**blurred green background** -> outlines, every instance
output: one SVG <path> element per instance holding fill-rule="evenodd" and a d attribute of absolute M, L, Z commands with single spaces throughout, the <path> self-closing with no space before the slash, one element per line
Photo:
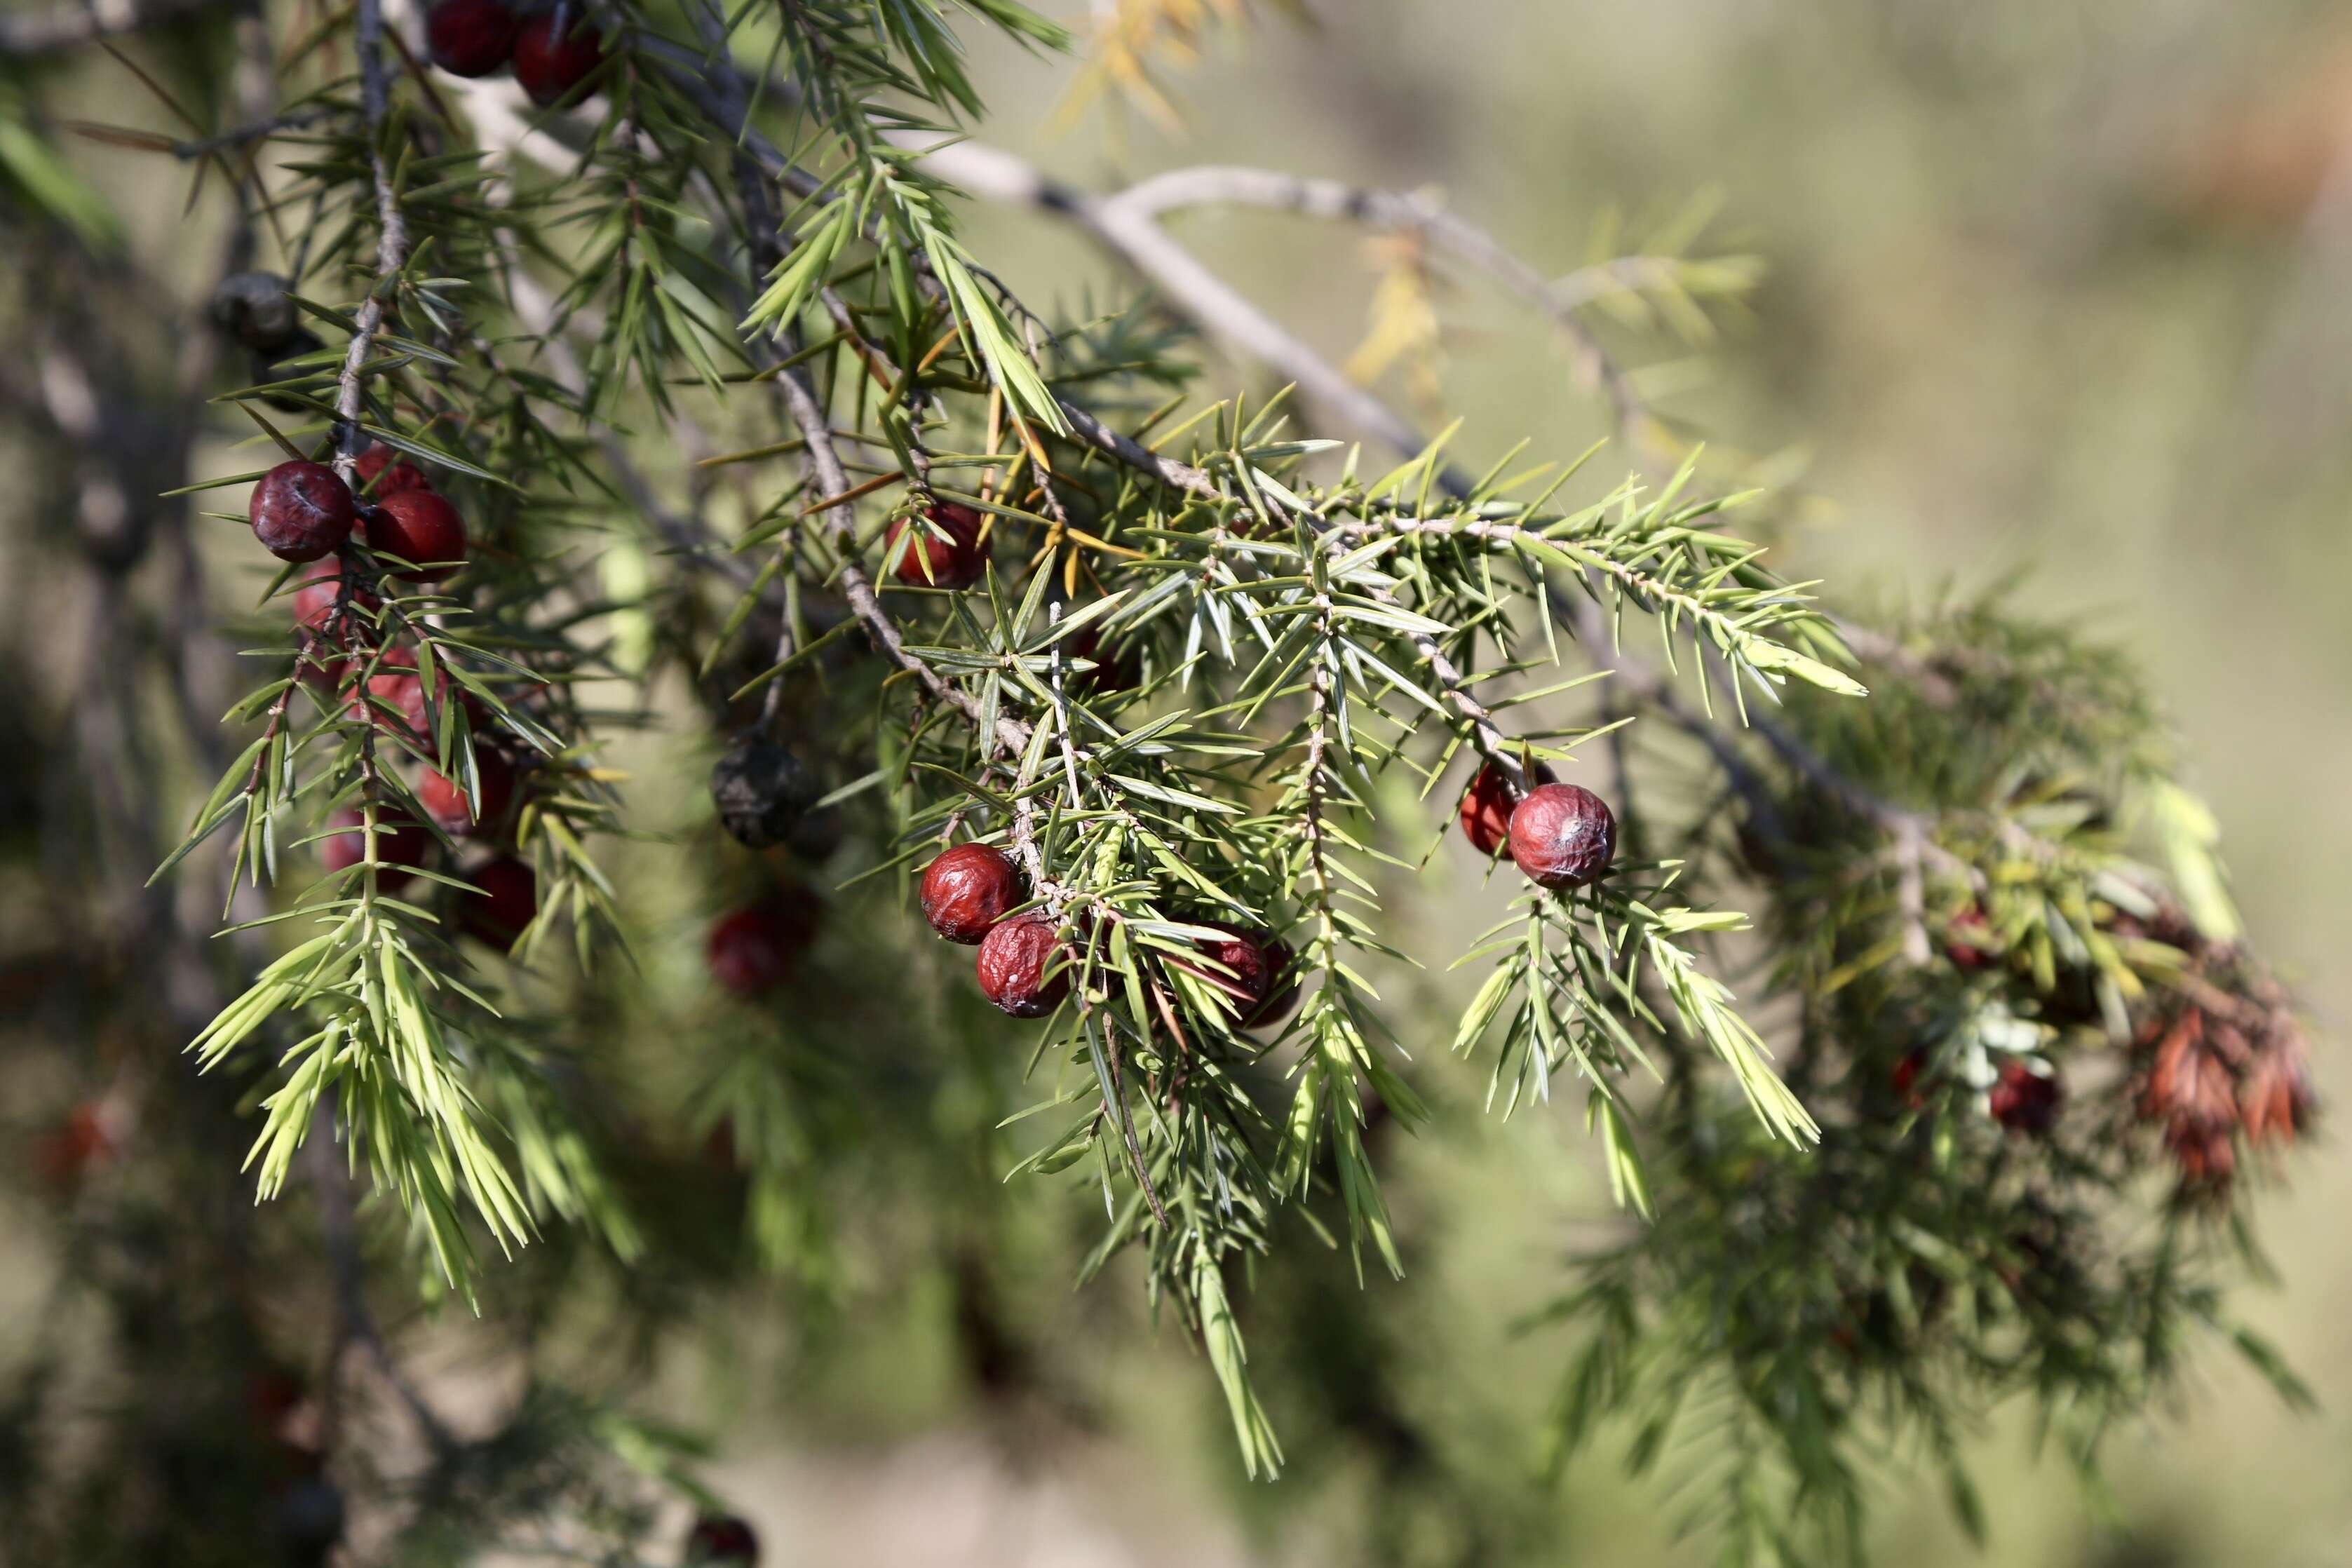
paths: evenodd
<path fill-rule="evenodd" d="M 1781 565 L 1855 604 L 1900 604 L 2020 578 L 2023 604 L 2091 626 L 2140 656 L 2179 723 L 2191 777 L 2215 803 L 2254 937 L 2309 998 L 2322 1094 L 2342 1100 L 2352 981 L 2336 961 L 2352 858 L 2344 780 L 2352 774 L 2352 16 L 2292 0 L 1318 0 L 1310 25 L 1267 14 L 1210 33 L 1202 62 L 1166 77 L 1190 123 L 1181 138 L 1097 110 L 1066 133 L 1046 133 L 1071 68 L 985 47 L 977 77 L 996 114 L 983 135 L 1098 190 L 1177 164 L 1228 161 L 1437 192 L 1549 271 L 1584 261 L 1607 213 L 1665 212 L 1719 191 L 1718 237 L 1769 263 L 1748 318 L 1713 345 L 1643 361 L 1644 389 L 1725 450 L 1806 459 Z M 754 1381 L 764 1325 L 747 1321 L 732 1359 L 682 1347 L 663 1388 L 681 1414 L 729 1413 L 716 1480 L 797 1564 L 1350 1563 L 1376 1519 L 1370 1471 L 1311 1463 L 1274 1489 L 1236 1479 L 1204 1375 L 1170 1334 L 1149 1358 L 1087 1339 L 1063 1345 L 1073 1382 L 1101 1392 L 1106 1420 L 1093 1436 L 1001 1428 L 954 1392 L 944 1295 L 916 1294 L 874 1314 L 784 1395 Z M 1979 1464 L 1994 1533 L 1982 1554 L 1965 1544 L 1931 1489 L 1890 1468 L 1873 1538 L 1886 1563 L 2307 1564 L 2352 1563 L 2352 1169 L 2323 1141 L 2261 1210 L 2281 1279 L 2240 1300 L 2317 1388 L 2321 1412 L 2298 1417 L 2216 1346 L 2206 1380 L 2164 1421 L 2114 1437 L 2114 1494 L 2102 1504 L 2009 1418 L 1985 1432 Z M 1400 1221 L 1412 1253 L 1390 1327 L 1427 1344 L 1406 1392 L 1444 1430 L 1482 1510 L 1521 1520 L 1559 1563 L 1704 1563 L 1707 1542 L 1673 1542 L 1675 1465 L 1632 1485 L 1608 1446 L 1582 1457 L 1557 1495 L 1532 1487 L 1528 1435 L 1565 1354 L 1560 1335 L 1513 1339 L 1510 1320 L 1558 1291 L 1562 1255 L 1606 1206 L 1570 1113 L 1481 1121 L 1465 1071 L 1434 1136 L 1400 1150 Z M 1562 456 L 1605 434 L 1604 416 L 1542 324 L 1465 277 L 1445 296 L 1445 393 L 1475 467 L 1522 436 Z M 1178 217 L 1179 237 L 1336 359 L 1363 338 L 1377 266 L 1359 235 L 1298 219 L 1202 212 Z M 1115 272 L 1045 217 L 978 211 L 970 243 L 1028 297 L 1076 300 Z M 75 160 L 120 199 L 152 266 L 177 276 L 194 249 L 123 160 L 84 148 Z M 1412 901 L 1410 946 L 1442 953 L 1494 899 L 1454 871 Z M 1256 368 L 1223 362 L 1211 380 L 1265 384 Z"/>

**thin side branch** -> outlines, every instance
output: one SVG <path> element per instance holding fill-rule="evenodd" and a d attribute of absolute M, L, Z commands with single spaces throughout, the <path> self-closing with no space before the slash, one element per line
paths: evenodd
<path fill-rule="evenodd" d="M 1145 180 L 1100 204 L 1117 226 L 1153 224 L 1165 212 L 1202 205 L 1251 205 L 1386 229 L 1416 231 L 1461 261 L 1483 270 L 1549 317 L 1571 343 L 1580 370 L 1604 390 L 1617 425 L 1630 437 L 1653 416 L 1626 373 L 1576 312 L 1596 296 L 1592 288 L 1558 286 L 1502 245 L 1489 232 L 1453 216 L 1425 197 L 1248 167 L 1202 166 L 1173 171 Z"/>
<path fill-rule="evenodd" d="M 362 74 L 363 116 L 370 141 L 371 170 L 379 226 L 376 282 L 356 313 L 355 327 L 340 376 L 336 406 L 341 426 L 335 466 L 346 483 L 356 487 L 355 460 L 364 443 L 358 426 L 362 399 L 362 371 L 385 312 L 382 290 L 406 265 L 409 249 L 406 224 L 380 145 L 388 97 L 388 79 L 383 63 L 382 0 L 358 0 L 356 47 Z"/>

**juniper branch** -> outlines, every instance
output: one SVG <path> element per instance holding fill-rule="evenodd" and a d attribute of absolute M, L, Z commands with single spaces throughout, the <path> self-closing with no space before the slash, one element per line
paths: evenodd
<path fill-rule="evenodd" d="M 369 142 L 370 174 L 379 227 L 376 279 L 354 316 L 354 328 L 339 379 L 336 406 L 341 428 L 335 466 L 341 478 L 356 490 L 354 463 L 365 441 L 359 426 L 362 394 L 362 374 L 371 345 L 383 322 L 385 311 L 382 291 L 404 268 L 410 248 L 405 220 L 384 159 L 381 137 L 387 107 L 388 84 L 382 51 L 383 26 L 381 0 L 357 0 L 355 43 L 362 83 L 362 117 Z"/>
<path fill-rule="evenodd" d="M 1576 311 L 1594 297 L 1591 289 L 1556 286 L 1485 230 L 1445 211 L 1426 197 L 1250 167 L 1202 166 L 1171 171 L 1140 181 L 1098 205 L 1111 233 L 1141 233 L 1163 214 L 1181 207 L 1204 205 L 1250 205 L 1421 234 L 1454 257 L 1484 270 L 1550 317 L 1573 345 L 1581 366 L 1603 388 L 1619 427 L 1627 430 L 1652 416 L 1626 371 L 1608 352 Z"/>

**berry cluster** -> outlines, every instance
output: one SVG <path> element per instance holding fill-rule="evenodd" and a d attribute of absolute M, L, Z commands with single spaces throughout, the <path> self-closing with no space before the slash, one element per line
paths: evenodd
<path fill-rule="evenodd" d="M 970 842 L 950 847 L 926 867 L 918 895 L 926 922 L 942 939 L 979 948 L 975 969 L 983 995 L 1007 1015 L 1028 1019 L 1050 1013 L 1067 994 L 1071 956 L 1055 918 L 1043 909 L 1013 912 L 1027 901 L 1027 890 L 1014 861 L 992 846 Z M 1602 877 L 1614 858 L 1615 820 L 1607 804 L 1583 787 L 1558 784 L 1548 767 L 1530 768 L 1537 787 L 1523 794 L 1490 763 L 1474 776 L 1460 804 L 1461 829 L 1481 854 L 1493 857 L 1507 843 L 1514 860 L 1529 879 L 1554 890 L 1582 887 Z M 1225 995 L 1240 1028 L 1255 1030 L 1278 1023 L 1295 1008 L 1302 987 L 1296 954 L 1288 942 L 1275 934 L 1203 919 L 1193 922 L 1222 934 L 1198 947 L 1205 964 L 1180 966 Z M 978 575 L 972 562 L 928 539 L 929 565 L 916 564 L 915 578 L 929 570 L 933 585 L 962 585 Z M 1119 689 L 1133 683 L 1131 654 L 1097 662 L 1090 677 L 1098 688 Z M 1074 655 L 1092 658 L 1099 645 L 1089 630 L 1070 640 Z M 936 506 L 928 515 L 953 531 L 963 519 L 940 514 L 966 510 Z M 910 548 L 897 569 L 904 581 L 916 553 Z"/>
<path fill-rule="evenodd" d="M 2133 1038 L 2131 1068 L 2123 1085 L 2131 1121 L 2156 1131 L 2187 1188 L 2207 1195 L 2227 1192 L 2245 1149 L 2292 1143 L 2309 1125 L 2315 1107 L 2301 1029 L 2284 995 L 2272 984 L 2242 969 L 2243 956 L 2233 948 L 2206 941 L 2175 911 L 2164 910 L 2150 923 L 2125 913 L 2100 922 L 2113 940 L 2158 942 L 2182 954 L 2194 984 L 2141 1018 Z M 2011 1056 L 2001 1062 L 1980 1100 L 1985 1114 L 2011 1134 L 2041 1140 L 2054 1132 L 2068 1100 L 2066 1083 L 2055 1066 Z M 1999 935 L 1981 907 L 1971 903 L 1948 922 L 1943 953 L 1956 969 L 1970 973 L 2000 969 L 2007 961 Z M 1927 1049 L 1916 1048 L 1896 1061 L 1888 1077 L 1895 1098 L 1906 1110 L 1927 1108 L 1937 1077 Z"/>
<path fill-rule="evenodd" d="M 2038 1139 L 2047 1137 L 2056 1127 L 2066 1099 L 2064 1083 L 2053 1068 L 2013 1055 L 2002 1060 L 1982 1099 L 1983 1110 L 1998 1124 L 2011 1134 Z M 1922 1111 L 1928 1107 L 1940 1077 L 1926 1048 L 1915 1048 L 1898 1059 L 1888 1072 L 1888 1086 L 1896 1103 L 1906 1111 Z"/>
<path fill-rule="evenodd" d="M 1011 858 L 992 846 L 970 842 L 949 848 L 928 866 L 919 884 L 919 899 L 927 923 L 942 939 L 979 948 L 974 967 L 985 998 L 1010 1016 L 1029 1018 L 1045 1016 L 1067 995 L 1071 957 L 1052 915 L 1041 909 L 1013 913 L 1026 900 L 1023 879 Z M 1207 964 L 1181 966 L 1228 997 L 1232 1012 L 1242 1028 L 1256 1029 L 1279 1022 L 1295 1005 L 1301 989 L 1291 946 L 1270 932 L 1247 931 L 1217 921 L 1193 921 L 1223 934 L 1198 948 Z"/>
<path fill-rule="evenodd" d="M 467 543 L 466 528 L 455 507 L 433 489 L 420 471 L 379 445 L 354 459 L 354 474 L 362 483 L 362 496 L 355 496 L 339 474 L 328 465 L 298 459 L 278 464 L 257 483 L 248 500 L 248 520 L 257 541 L 278 559 L 299 563 L 320 563 L 355 539 L 376 553 L 397 560 L 396 575 L 410 582 L 433 583 L 446 577 L 464 564 Z"/>
<path fill-rule="evenodd" d="M 431 59 L 439 68 L 459 77 L 482 79 L 510 64 L 516 79 L 535 104 L 544 108 L 561 102 L 598 68 L 604 59 L 603 35 L 569 0 L 561 0 L 552 9 L 521 17 L 499 0 L 439 0 L 426 14 L 426 33 Z"/>
<path fill-rule="evenodd" d="M 729 834 L 746 847 L 763 851 L 785 846 L 819 859 L 831 848 L 823 814 L 813 811 L 822 788 L 815 776 L 788 748 L 754 731 L 736 739 L 713 767 L 709 787 L 719 821 Z M 824 905 L 798 885 L 782 885 L 758 901 L 726 912 L 712 925 L 707 939 L 707 962 L 713 977 L 729 991 L 746 999 L 764 995 L 788 980 L 823 922 Z"/>
<path fill-rule="evenodd" d="M 1537 763 L 1528 770 L 1536 786 L 1523 793 L 1492 763 L 1483 765 L 1466 786 L 1459 807 L 1459 825 L 1465 837 L 1480 854 L 1493 858 L 1506 847 L 1523 874 L 1542 887 L 1562 891 L 1588 885 L 1607 873 L 1615 855 L 1617 829 L 1612 811 L 1600 796 L 1580 785 L 1559 784 L 1549 767 Z"/>
<path fill-rule="evenodd" d="M 450 677 L 437 668 L 429 693 L 412 647 L 376 647 L 384 578 L 435 584 L 464 567 L 468 541 L 462 517 L 415 466 L 378 444 L 352 460 L 357 494 L 331 466 L 298 459 L 277 465 L 254 486 L 247 513 L 256 537 L 273 555 L 307 565 L 293 598 L 295 626 L 304 640 L 301 676 L 347 710 L 424 755 L 435 755 L 436 712 L 453 698 Z M 464 875 L 481 896 L 464 900 L 459 929 L 502 950 L 510 949 L 537 916 L 536 876 L 512 851 L 507 830 L 521 782 L 513 758 L 481 735 L 488 714 L 470 692 L 455 694 L 475 736 L 472 789 L 429 766 L 420 767 L 414 794 L 426 818 L 446 839 L 484 839 L 499 851 Z M 377 888 L 395 892 L 432 857 L 437 840 L 425 825 L 405 816 L 383 815 L 375 827 Z M 332 814 L 318 850 L 329 875 L 348 874 L 366 859 L 365 812 L 352 806 Z M 379 573 L 373 560 L 354 560 L 345 547 L 355 542 L 393 563 Z M 362 679 L 353 666 L 373 670 Z"/>
<path fill-rule="evenodd" d="M 1022 879 L 1012 859 L 992 846 L 969 843 L 953 847 L 931 862 L 919 881 L 919 897 L 925 919 L 936 933 L 950 942 L 979 947 L 975 967 L 982 989 L 991 1003 L 1013 1017 L 1037 1017 L 1050 1012 L 1067 994 L 1068 958 L 1057 938 L 1058 923 L 1042 910 L 1008 919 L 1009 912 L 1027 900 Z"/>

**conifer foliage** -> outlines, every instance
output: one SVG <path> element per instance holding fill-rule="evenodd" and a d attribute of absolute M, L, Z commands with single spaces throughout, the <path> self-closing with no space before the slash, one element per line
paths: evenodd
<path fill-rule="evenodd" d="M 2154 707 L 2114 655 L 1980 605 L 1887 621 L 1837 610 L 1770 564 L 1771 507 L 1674 445 L 1581 312 L 1605 296 L 1643 325 L 1699 323 L 1748 274 L 1667 236 L 1639 284 L 1562 287 L 1427 200 L 1240 170 L 1195 170 L 1096 197 L 960 139 L 985 122 L 958 30 L 987 29 L 1048 54 L 1074 41 L 1015 0 L 772 0 L 728 10 L 634 0 L 308 10 L 177 5 L 241 64 L 208 121 L 121 53 L 188 138 L 84 125 L 100 141 L 194 165 L 198 200 L 234 208 L 201 427 L 261 456 L 160 483 L 247 531 L 262 603 L 236 623 L 251 654 L 208 779 L 158 876 L 217 891 L 235 981 L 142 1094 L 226 1084 L 185 1181 L 315 1203 L 335 1353 L 257 1419 L 290 1557 L 323 1562 L 361 1511 L 418 1562 L 542 1537 L 585 1561 L 755 1562 L 759 1545 L 604 1377 L 536 1382 L 491 1438 L 453 1433 L 373 1312 L 421 1299 L 509 1323 L 597 1269 L 646 1328 L 688 1312 L 660 1283 L 748 1260 L 806 1303 L 842 1290 L 859 1172 L 924 1170 L 982 1328 L 989 1228 L 1025 1205 L 1092 1215 L 1080 1279 L 1139 1297 L 1201 1354 L 1248 1475 L 1285 1468 L 1286 1391 L 1312 1432 L 1311 1364 L 1338 1320 L 1284 1309 L 1314 1252 L 1339 1247 L 1366 1300 L 1410 1289 L 1384 1155 L 1440 1099 L 1578 1109 L 1627 1222 L 1612 1245 L 1572 1261 L 1549 1332 L 1517 1352 L 1560 1385 L 1545 1447 L 1559 1460 L 1613 1428 L 1635 1464 L 1697 1468 L 1696 1505 L 1735 1560 L 1817 1562 L 1857 1552 L 1869 1455 L 1916 1457 L 1979 1519 L 1958 1453 L 1973 1415 L 2012 1392 L 2036 1399 L 2088 1467 L 2102 1430 L 2166 1393 L 2203 1329 L 2233 1338 L 2289 1391 L 2293 1376 L 2226 1316 L 2221 1288 L 2252 1261 L 2244 1193 L 2313 1117 L 2294 1004 L 2243 942 L 2202 805 L 2177 780 Z M 1527 452 L 1513 431 L 1415 432 L 1172 245 L 1157 215 L 1205 201 L 1285 208 L 1411 238 L 1549 317 L 1605 393 L 1625 440 L 1588 453 Z M 649 929 L 620 860 L 709 888 L 707 1005 L 658 1032 L 683 1098 L 637 1093 L 619 1066 Z M 971 201 L 1006 201 L 1097 242 L 1148 285 L 1110 310 L 1023 299 L 963 236 Z M 637 844 L 622 744 L 706 758 L 710 797 L 686 838 Z M 1409 872 L 1434 856 L 1486 875 L 1496 922 L 1443 951 L 1407 950 Z M 419 1441 L 406 1478 L 353 1459 L 344 1384 L 364 1357 Z M 64 1184 L 125 1156 L 117 1112 L 89 1110 L 43 1158 Z M 1203 384 L 1196 331 L 1226 337 L 1294 386 L 1265 397 Z M 27 188 L 58 257 L 103 246 L 65 177 Z M 1451 1039 L 1389 980 L 1416 966 L 1463 975 Z M 937 978 L 951 1038 L 917 1039 L 895 1014 Z M 1000 1345 L 984 1381 L 1031 1375 Z"/>

